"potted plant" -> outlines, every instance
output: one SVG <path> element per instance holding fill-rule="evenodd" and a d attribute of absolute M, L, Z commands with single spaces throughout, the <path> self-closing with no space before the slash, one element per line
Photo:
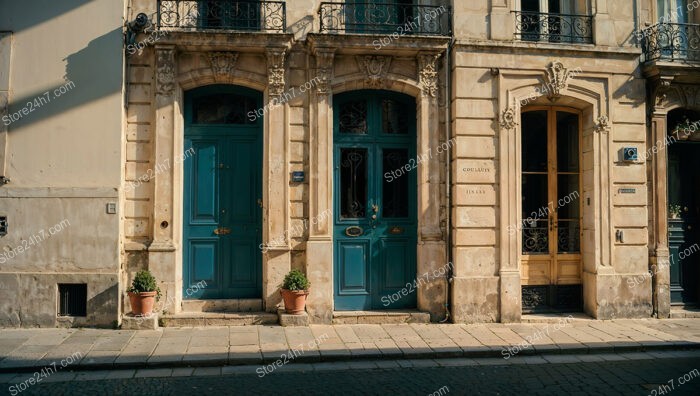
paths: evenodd
<path fill-rule="evenodd" d="M 132 282 L 131 287 L 127 290 L 130 300 L 133 315 L 138 316 L 147 316 L 152 313 L 155 302 L 160 299 L 161 291 L 157 285 L 155 277 L 147 270 L 142 270 L 137 273 Z"/>
<path fill-rule="evenodd" d="M 301 271 L 294 269 L 289 272 L 285 277 L 281 288 L 281 292 L 284 302 L 286 314 L 301 315 L 305 310 L 306 299 L 308 295 L 308 291 L 310 284 L 308 279 Z"/>
<path fill-rule="evenodd" d="M 669 210 L 670 218 L 673 219 L 678 219 L 680 218 L 681 210 L 681 206 L 676 204 L 673 204 L 669 205 Z"/>

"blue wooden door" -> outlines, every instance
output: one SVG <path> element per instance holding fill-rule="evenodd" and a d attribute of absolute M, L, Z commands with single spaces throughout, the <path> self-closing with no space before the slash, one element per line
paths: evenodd
<path fill-rule="evenodd" d="M 681 209 L 681 213 L 678 219 L 668 219 L 670 260 L 670 292 L 672 304 L 695 304 L 700 302 L 700 230 L 700 174 L 696 171 L 700 166 L 700 143 L 692 142 L 678 142 L 668 147 L 668 199 L 669 205 L 678 205 Z"/>
<path fill-rule="evenodd" d="M 336 310 L 357 310 L 411 308 L 416 306 L 416 291 L 413 283 L 416 277 L 416 251 L 417 229 L 416 204 L 417 181 L 415 100 L 408 96 L 382 91 L 362 91 L 336 95 L 334 115 L 334 192 L 335 196 L 334 215 L 334 296 Z M 405 287 L 407 295 L 395 298 Z"/>
<path fill-rule="evenodd" d="M 184 163 L 183 285 L 185 298 L 215 299 L 234 298 L 261 298 L 261 214 L 262 120 L 247 116 L 261 105 L 261 96 L 256 92 L 238 87 L 222 86 L 210 86 L 190 91 L 186 95 L 184 150 L 189 153 Z"/>

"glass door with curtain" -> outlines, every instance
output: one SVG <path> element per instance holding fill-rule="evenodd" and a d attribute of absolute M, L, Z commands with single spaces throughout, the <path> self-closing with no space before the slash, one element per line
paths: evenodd
<path fill-rule="evenodd" d="M 521 268 L 523 312 L 532 312 L 554 310 L 567 311 L 579 311 L 582 306 L 581 213 L 580 191 L 581 181 L 580 141 L 581 137 L 581 118 L 579 112 L 565 108 L 533 108 L 522 113 L 522 222 L 519 227 L 522 235 L 522 249 Z"/>
<path fill-rule="evenodd" d="M 577 38 L 576 30 L 578 22 L 574 14 L 587 14 L 587 0 L 521 0 L 521 9 L 525 15 L 523 17 L 523 40 L 534 41 L 567 42 L 577 42 L 581 39 Z"/>
<path fill-rule="evenodd" d="M 688 0 L 657 0 L 657 20 L 660 25 L 657 37 L 658 43 L 661 50 L 661 54 L 665 57 L 685 59 L 689 55 L 688 51 L 689 37 L 688 31 L 689 27 Z"/>

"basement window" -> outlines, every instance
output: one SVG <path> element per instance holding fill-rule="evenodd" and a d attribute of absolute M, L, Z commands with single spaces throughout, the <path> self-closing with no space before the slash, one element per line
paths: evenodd
<path fill-rule="evenodd" d="M 59 301 L 58 312 L 58 316 L 65 316 L 84 317 L 86 316 L 87 296 L 87 284 L 58 284 Z"/>

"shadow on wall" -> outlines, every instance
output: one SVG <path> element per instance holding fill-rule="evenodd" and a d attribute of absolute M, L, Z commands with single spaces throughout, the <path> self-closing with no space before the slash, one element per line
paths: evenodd
<path fill-rule="evenodd" d="M 93 40 L 83 49 L 65 58 L 66 66 L 65 82 L 40 92 L 34 92 L 23 97 L 11 98 L 8 115 L 16 120 L 11 122 L 8 132 L 12 133 L 35 122 L 43 120 L 113 94 L 121 92 L 122 88 L 121 80 L 122 76 L 123 38 L 122 28 L 118 27 L 108 33 Z M 63 92 L 57 96 L 53 93 L 57 90 Z M 21 113 L 26 110 L 26 114 Z"/>
<path fill-rule="evenodd" d="M 0 0 L 0 30 L 10 30 L 8 27 L 15 32 L 20 32 L 60 16 L 95 0 L 24 0 L 20 1 L 4 0 Z"/>

